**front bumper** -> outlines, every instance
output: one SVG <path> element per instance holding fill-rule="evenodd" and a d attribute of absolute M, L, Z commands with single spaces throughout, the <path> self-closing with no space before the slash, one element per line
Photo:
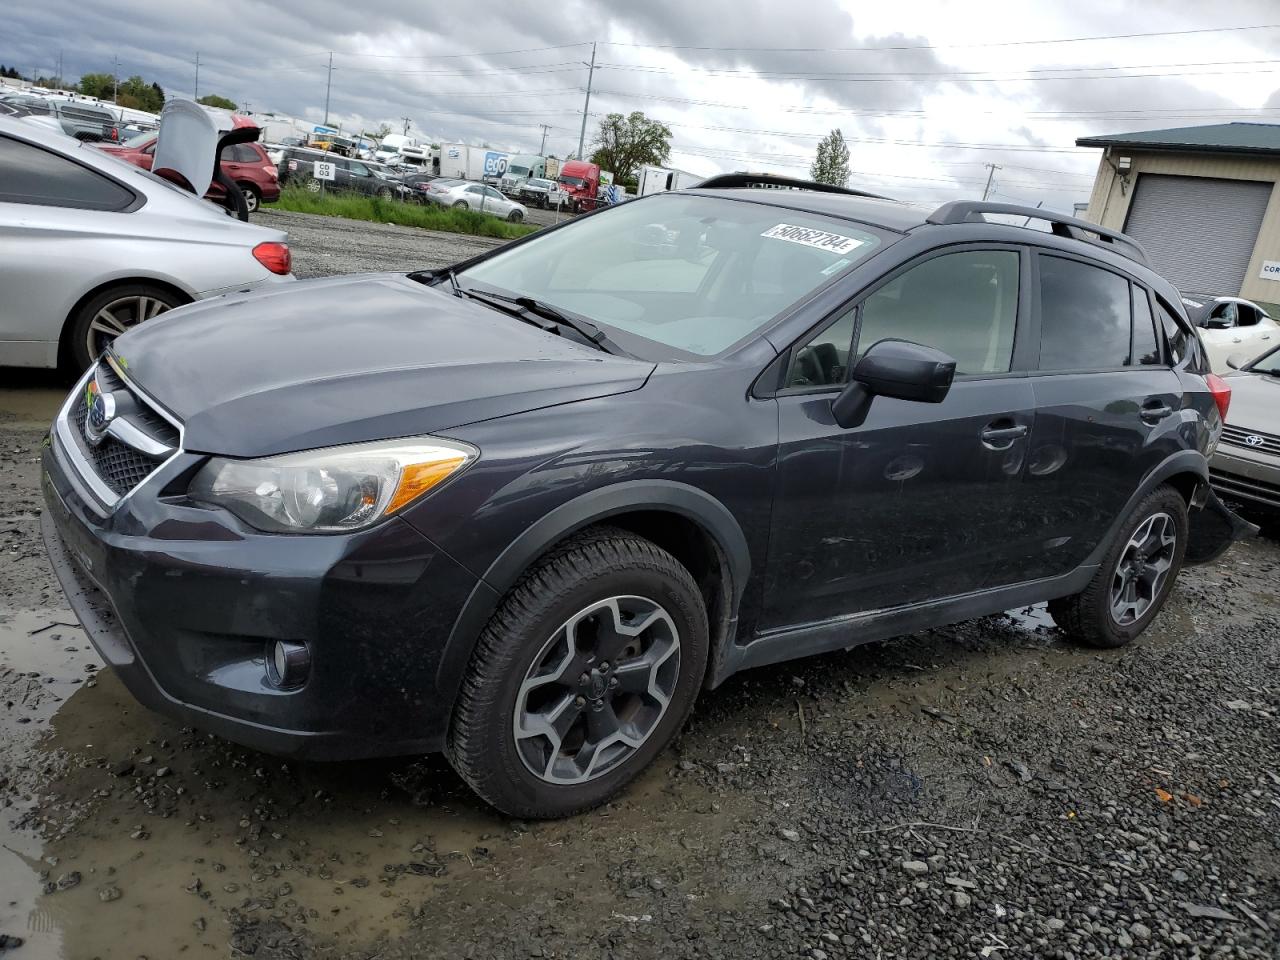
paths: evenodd
<path fill-rule="evenodd" d="M 1219 444 L 1210 462 L 1210 483 L 1220 495 L 1280 510 L 1280 459 L 1270 454 L 1232 445 Z"/>
<path fill-rule="evenodd" d="M 99 652 L 137 699 L 152 709 L 240 743 L 273 753 L 312 759 L 337 759 L 430 752 L 443 747 L 453 692 L 436 690 L 443 647 L 476 579 L 404 521 L 394 518 L 365 532 L 337 536 L 271 535 L 254 531 L 224 512 L 187 504 L 181 496 L 156 496 L 202 458 L 181 453 L 105 516 L 87 502 L 52 446 L 44 452 L 42 532 L 51 561 L 69 602 Z M 265 668 L 266 646 L 273 639 L 305 642 L 311 653 L 311 672 L 302 687 L 284 691 L 269 684 Z"/>

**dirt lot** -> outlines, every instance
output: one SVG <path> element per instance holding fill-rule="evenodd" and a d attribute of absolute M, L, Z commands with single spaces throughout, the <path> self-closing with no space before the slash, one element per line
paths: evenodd
<path fill-rule="evenodd" d="M 1040 609 L 1030 609 L 740 676 L 700 700 L 688 731 L 639 783 L 609 807 L 565 823 L 540 824 L 505 821 L 478 804 L 439 758 L 333 765 L 288 764 L 176 725 L 137 706 L 99 661 L 62 600 L 38 540 L 38 445 L 63 385 L 50 376 L 5 377 L 0 394 L 0 918 L 0 934 L 23 938 L 14 960 L 252 955 L 257 958 L 794 957 L 1277 957 L 1280 928 L 1280 543 L 1266 538 L 1240 545 L 1217 564 L 1184 573 L 1166 611 L 1136 646 L 1106 654 L 1065 646 Z M 468 242 L 387 228 L 291 222 L 300 273 L 399 268 L 458 258 Z"/>

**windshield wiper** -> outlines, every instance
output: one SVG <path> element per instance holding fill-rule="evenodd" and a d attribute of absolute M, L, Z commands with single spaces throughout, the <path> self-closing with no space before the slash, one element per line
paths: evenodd
<path fill-rule="evenodd" d="M 519 307 L 527 313 L 551 323 L 535 323 L 540 327 L 551 332 L 559 332 L 558 327 L 567 327 L 589 343 L 605 352 L 628 357 L 633 356 L 616 344 L 602 329 L 586 318 L 566 312 L 546 302 L 527 296 L 511 296 L 494 292 L 461 288 L 454 278 L 455 290 L 465 295 L 484 300 L 497 301 Z"/>

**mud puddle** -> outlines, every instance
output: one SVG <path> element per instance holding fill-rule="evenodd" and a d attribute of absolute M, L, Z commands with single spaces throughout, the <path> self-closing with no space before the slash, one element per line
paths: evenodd
<path fill-rule="evenodd" d="M 470 942 L 494 912 L 555 919 L 564 901 L 603 920 L 602 931 L 647 922 L 626 893 L 630 885 L 691 884 L 688 897 L 714 911 L 735 907 L 741 896 L 699 879 L 716 864 L 720 840 L 751 816 L 750 801 L 713 802 L 695 782 L 681 783 L 673 756 L 657 765 L 617 803 L 567 823 L 523 824 L 501 819 L 472 797 L 441 758 L 327 765 L 290 764 L 179 726 L 138 706 L 109 669 L 97 674 L 98 660 L 68 611 L 0 610 L 0 768 L 6 781 L 0 813 L 0 932 L 25 939 L 24 959 L 174 957 L 198 944 L 223 954 L 229 942 L 249 951 L 262 931 L 284 932 L 320 956 L 358 944 L 416 939 L 418 930 L 435 945 Z"/>

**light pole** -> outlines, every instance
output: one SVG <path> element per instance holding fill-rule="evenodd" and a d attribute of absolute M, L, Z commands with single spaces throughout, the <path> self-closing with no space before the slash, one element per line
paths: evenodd
<path fill-rule="evenodd" d="M 330 95 L 331 87 L 333 64 L 333 54 L 329 51 L 328 69 L 326 87 L 325 111 L 324 118 L 324 124 L 328 127 L 329 119 Z"/>
<path fill-rule="evenodd" d="M 588 65 L 589 71 L 583 110 L 577 159 L 582 160 L 584 147 L 585 135 L 594 69 L 595 68 L 596 42 L 592 42 L 592 48 L 591 61 Z"/>

